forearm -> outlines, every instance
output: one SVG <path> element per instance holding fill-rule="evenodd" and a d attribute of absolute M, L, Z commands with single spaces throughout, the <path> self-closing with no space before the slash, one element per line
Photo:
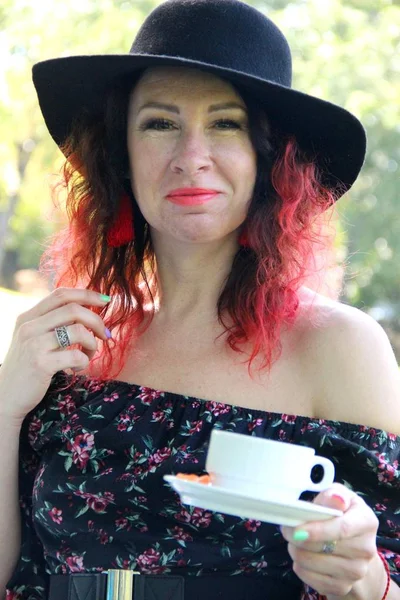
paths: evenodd
<path fill-rule="evenodd" d="M 0 459 L 1 463 L 0 476 L 0 598 L 4 596 L 5 586 L 15 567 L 20 551 L 20 527 L 21 529 L 18 493 L 18 461 L 20 426 L 0 416 Z"/>
<path fill-rule="evenodd" d="M 387 582 L 387 575 L 382 560 L 377 554 L 376 557 L 371 563 L 370 567 L 366 576 L 354 585 L 352 591 L 347 595 L 343 597 L 333 596 L 327 596 L 327 600 L 381 600 L 383 597 Z M 400 588 L 392 579 L 386 600 L 400 600 Z"/>

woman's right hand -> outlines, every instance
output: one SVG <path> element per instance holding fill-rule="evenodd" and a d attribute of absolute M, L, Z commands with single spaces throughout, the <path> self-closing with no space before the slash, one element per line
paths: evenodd
<path fill-rule="evenodd" d="M 40 403 L 48 389 L 53 375 L 58 371 L 71 368 L 77 371 L 85 369 L 97 351 L 97 337 L 105 341 L 109 339 L 106 334 L 106 328 L 101 317 L 85 306 L 104 307 L 107 303 L 98 293 L 89 289 L 60 287 L 56 289 L 29 310 L 20 314 L 17 319 L 10 346 L 0 369 L 0 417 L 21 423 L 27 414 Z M 66 325 L 71 344 L 80 344 L 83 349 L 60 348 L 54 328 Z"/>

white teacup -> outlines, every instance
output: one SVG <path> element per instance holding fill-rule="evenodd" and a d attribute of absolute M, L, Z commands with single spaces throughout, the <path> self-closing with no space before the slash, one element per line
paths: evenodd
<path fill-rule="evenodd" d="M 210 476 L 211 482 L 215 485 L 250 496 L 283 502 L 296 501 L 303 491 L 323 491 L 333 483 L 335 474 L 334 465 L 329 459 L 315 455 L 314 449 L 304 446 L 259 438 L 236 433 L 213 429 L 211 436 L 206 462 L 206 469 Z M 324 474 L 322 480 L 318 483 L 314 483 L 311 479 L 311 471 L 315 465 L 319 465 L 323 468 Z"/>

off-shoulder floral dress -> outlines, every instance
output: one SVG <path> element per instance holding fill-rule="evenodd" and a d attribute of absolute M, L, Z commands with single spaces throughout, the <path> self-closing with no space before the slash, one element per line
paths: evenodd
<path fill-rule="evenodd" d="M 21 556 L 7 587 L 7 600 L 46 600 L 50 575 L 100 571 L 110 568 L 130 568 L 146 574 L 181 574 L 194 577 L 206 574 L 244 575 L 264 579 L 266 587 L 273 581 L 281 591 L 280 598 L 318 599 L 317 594 L 299 580 L 291 568 L 291 560 L 278 526 L 254 520 L 235 517 L 181 504 L 178 496 L 163 479 L 164 474 L 204 472 L 207 447 L 212 428 L 216 427 L 248 435 L 310 446 L 335 463 L 336 479 L 361 495 L 379 518 L 378 545 L 387 558 L 393 579 L 400 585 L 400 438 L 393 434 L 361 425 L 246 409 L 229 404 L 229 389 L 225 404 L 139 386 L 116 380 L 105 381 L 79 376 L 73 387 L 59 392 L 72 378 L 66 372 L 56 373 L 43 400 L 25 419 L 20 439 L 20 496 L 22 520 Z"/>

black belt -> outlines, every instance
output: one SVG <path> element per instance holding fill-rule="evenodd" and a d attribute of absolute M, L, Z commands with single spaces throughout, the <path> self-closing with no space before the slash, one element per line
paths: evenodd
<path fill-rule="evenodd" d="M 111 569 L 102 573 L 61 575 L 51 575 L 50 580 L 50 587 L 48 600 L 226 600 L 282 600 L 293 600 L 300 598 L 301 588 L 293 584 L 278 582 L 267 577 L 238 575 L 232 576 L 224 575 L 196 576 L 187 577 L 171 575 L 144 575 L 128 570 L 115 570 Z"/>

